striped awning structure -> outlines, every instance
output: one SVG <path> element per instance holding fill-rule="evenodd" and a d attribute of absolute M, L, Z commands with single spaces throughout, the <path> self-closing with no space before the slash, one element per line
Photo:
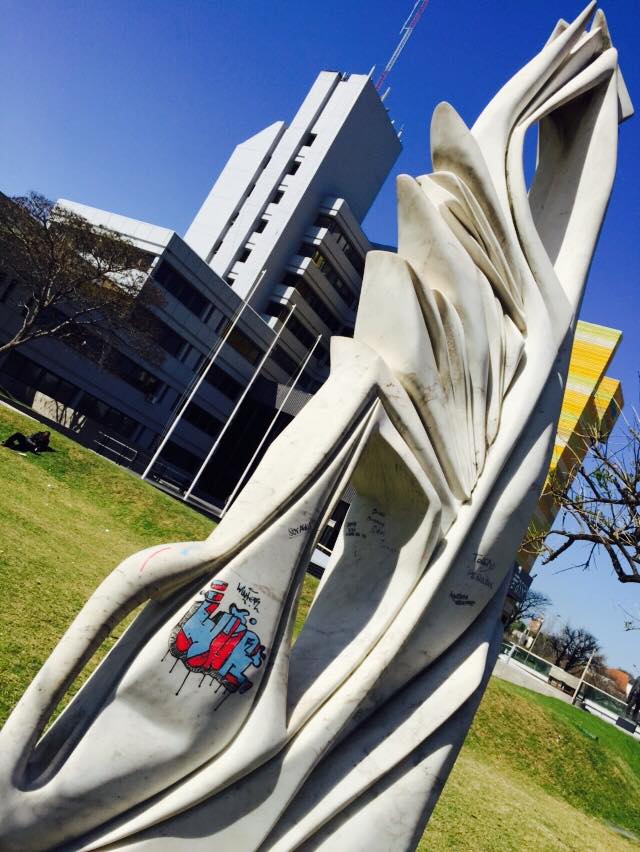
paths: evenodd
<path fill-rule="evenodd" d="M 589 435 L 593 435 L 595 430 L 600 434 L 606 434 L 611 430 L 622 408 L 623 400 L 621 383 L 617 380 L 604 375 L 622 337 L 620 331 L 592 323 L 578 321 L 572 351 L 568 376 L 548 478 L 553 476 L 564 488 L 568 488 L 589 447 Z M 532 520 L 536 530 L 542 532 L 550 530 L 560 507 L 546 490 L 546 483 Z M 520 551 L 517 560 L 525 571 L 530 571 L 537 554 Z"/>

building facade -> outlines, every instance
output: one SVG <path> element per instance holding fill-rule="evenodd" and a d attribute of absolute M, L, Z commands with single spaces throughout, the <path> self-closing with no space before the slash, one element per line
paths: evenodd
<path fill-rule="evenodd" d="M 371 247 L 360 225 L 402 148 L 391 121 L 368 76 L 321 72 L 289 126 L 279 121 L 237 146 L 183 239 L 173 231 L 70 201 L 59 201 L 92 222 L 124 235 L 149 257 L 148 285 L 160 288 L 163 303 L 153 309 L 161 329 L 162 364 L 147 364 L 134 352 L 116 351 L 105 371 L 79 350 L 47 338 L 18 348 L 0 362 L 0 386 L 17 400 L 35 408 L 73 432 L 83 443 L 141 471 L 247 298 L 249 302 L 151 472 L 153 477 L 183 491 L 232 414 L 217 452 L 202 477 L 197 494 L 215 506 L 222 506 L 261 440 L 287 390 L 319 335 L 323 336 L 269 438 L 275 437 L 328 375 L 329 336 L 352 334 L 366 253 Z M 0 285 L 0 336 L 7 338 L 18 317 Z M 279 340 L 238 410 L 237 404 L 277 334 Z"/>
<path fill-rule="evenodd" d="M 585 321 L 577 321 L 569 368 L 552 456 L 546 482 L 530 523 L 530 529 L 543 537 L 551 530 L 560 507 L 546 486 L 551 479 L 565 491 L 570 487 L 578 468 L 587 454 L 594 434 L 605 436 L 611 431 L 624 405 L 621 382 L 605 375 L 622 337 L 620 331 Z M 515 602 L 524 599 L 532 580 L 531 571 L 540 551 L 528 543 L 517 553 L 515 571 L 505 606 L 505 614 L 512 613 Z"/>
<path fill-rule="evenodd" d="M 293 303 L 297 308 L 283 336 L 293 358 L 301 359 L 319 332 L 324 336 L 310 369 L 307 389 L 313 391 L 327 374 L 329 336 L 352 334 L 366 254 L 371 247 L 360 225 L 402 148 L 382 101 L 367 76 L 321 72 L 290 125 L 278 122 L 238 145 L 184 236 L 187 243 L 241 296 L 263 314 L 271 327 L 277 329 Z"/>

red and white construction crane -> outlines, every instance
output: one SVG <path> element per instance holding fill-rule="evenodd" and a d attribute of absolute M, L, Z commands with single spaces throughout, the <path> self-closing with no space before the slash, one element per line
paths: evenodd
<path fill-rule="evenodd" d="M 374 86 L 378 92 L 381 90 L 389 74 L 396 62 L 428 5 L 429 0 L 417 0 L 414 5 L 409 15 L 405 21 L 400 31 L 400 40 Z"/>

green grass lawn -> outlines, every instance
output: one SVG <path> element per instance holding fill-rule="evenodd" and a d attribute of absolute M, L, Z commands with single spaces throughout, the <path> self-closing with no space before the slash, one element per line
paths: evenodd
<path fill-rule="evenodd" d="M 600 850 L 604 852 L 638 848 L 640 835 L 640 744 L 605 722 L 554 699 L 545 697 L 493 678 L 450 778 L 420 845 L 420 850 Z M 21 456 L 0 447 L 0 569 L 2 581 L 0 585 L 0 724 L 79 609 L 103 577 L 124 557 L 138 549 L 162 542 L 205 538 L 214 527 L 210 521 L 114 465 L 54 433 L 51 454 Z M 34 422 L 0 406 L 0 441 L 15 430 L 35 431 Z M 301 593 L 294 631 L 300 630 L 319 581 L 307 576 Z M 121 627 L 106 644 L 105 651 L 122 631 Z"/>
<path fill-rule="evenodd" d="M 139 549 L 164 541 L 202 539 L 210 534 L 214 523 L 184 506 L 120 468 L 55 432 L 52 437 L 53 452 L 23 455 L 0 447 L 0 608 L 0 670 L 1 674 L 0 719 L 1 723 L 67 627 L 99 582 L 125 557 Z M 39 428 L 33 421 L 0 405 L 0 441 L 16 430 L 29 434 Z M 95 656 L 96 663 L 125 628 L 123 624 Z"/>
<path fill-rule="evenodd" d="M 604 850 L 632 849 L 640 846 L 619 832 L 625 832 L 640 839 L 640 743 L 605 722 L 556 699 L 549 698 L 492 677 L 460 755 L 423 838 L 420 850 Z"/>

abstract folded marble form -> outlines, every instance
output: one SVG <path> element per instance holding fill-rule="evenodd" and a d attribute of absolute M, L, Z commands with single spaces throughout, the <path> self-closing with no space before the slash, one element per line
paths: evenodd
<path fill-rule="evenodd" d="M 431 127 L 432 174 L 398 179 L 398 251 L 368 254 L 354 338 L 331 340 L 331 377 L 269 450 L 227 515 L 206 542 L 160 545 L 124 560 L 94 593 L 22 698 L 0 735 L 0 845 L 3 850 L 102 849 L 369 850 L 414 849 L 463 740 L 495 659 L 501 609 L 513 559 L 538 497 L 550 456 L 579 302 L 614 178 L 618 123 L 632 112 L 604 16 L 590 5 L 573 23 L 559 22 L 545 47 L 500 90 L 470 130 L 448 103 L 436 108 Z M 298 594 L 315 542 L 348 484 L 353 497 L 338 541 L 297 643 L 290 641 Z M 52 727 L 41 734 L 61 695 L 115 624 L 144 600 L 147 605 Z M 522 164 L 525 133 L 538 125 L 536 175 L 527 189 Z"/>

